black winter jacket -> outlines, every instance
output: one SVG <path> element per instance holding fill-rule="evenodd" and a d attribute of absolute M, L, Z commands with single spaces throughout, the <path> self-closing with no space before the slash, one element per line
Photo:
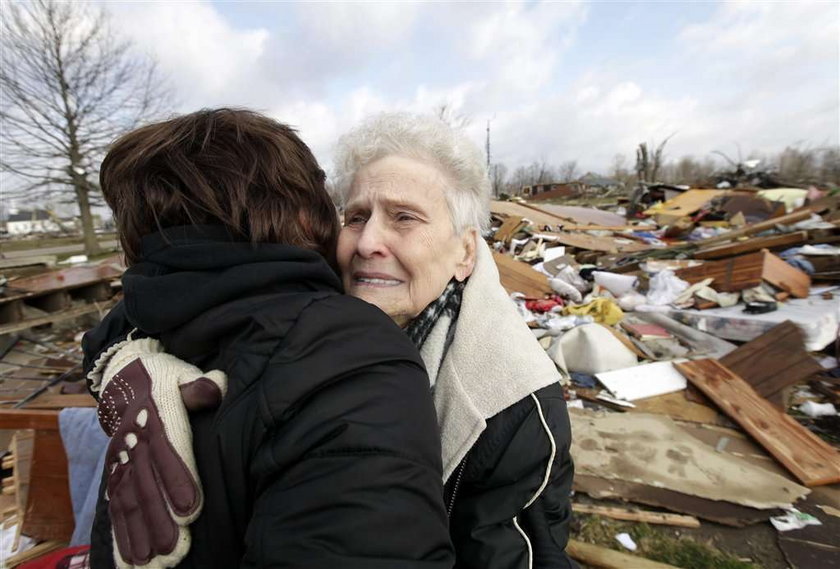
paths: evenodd
<path fill-rule="evenodd" d="M 574 468 L 570 457 L 571 431 L 562 388 L 558 383 L 541 389 L 487 420 L 487 427 L 446 484 L 445 492 L 450 522 L 450 531 L 457 555 L 456 569 L 577 569 L 576 565 L 565 552 L 572 513 L 570 499 Z M 546 479 L 547 458 L 553 455 L 552 464 Z M 552 437 L 546 437 L 546 426 Z"/>
<path fill-rule="evenodd" d="M 373 306 L 341 294 L 340 281 L 320 255 L 294 247 L 272 244 L 253 245 L 232 242 L 220 228 L 176 228 L 144 239 L 144 260 L 130 268 L 123 277 L 125 299 L 83 340 L 88 370 L 99 354 L 134 328 L 160 339 L 168 352 L 205 370 L 222 369 L 229 377 L 228 392 L 220 408 L 191 416 L 195 455 L 206 498 L 202 513 L 190 527 L 193 545 L 179 568 L 444 569 L 454 564 L 443 500 L 439 435 L 425 371 L 416 349 L 390 319 Z M 100 498 L 92 536 L 92 568 L 99 569 L 114 567 L 106 500 Z"/>

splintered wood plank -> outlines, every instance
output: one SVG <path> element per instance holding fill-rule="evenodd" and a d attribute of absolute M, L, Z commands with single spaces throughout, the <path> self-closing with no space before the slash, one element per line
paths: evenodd
<path fill-rule="evenodd" d="M 715 360 L 707 359 L 675 364 L 677 369 L 744 429 L 806 486 L 815 486 L 840 482 L 840 454 L 785 413 L 780 411 L 756 392 L 748 383 Z"/>
<path fill-rule="evenodd" d="M 772 399 L 787 387 L 799 383 L 820 372 L 822 368 L 807 352 L 804 347 L 804 335 L 797 325 L 789 321 L 785 321 L 764 334 L 734 350 L 719 360 L 725 367 L 749 383 L 759 394 L 768 399 Z"/>
<path fill-rule="evenodd" d="M 508 293 L 520 292 L 531 298 L 541 298 L 548 294 L 553 292 L 546 276 L 532 268 L 526 263 L 514 259 L 509 256 L 493 252 L 493 257 L 499 271 L 501 283 Z"/>

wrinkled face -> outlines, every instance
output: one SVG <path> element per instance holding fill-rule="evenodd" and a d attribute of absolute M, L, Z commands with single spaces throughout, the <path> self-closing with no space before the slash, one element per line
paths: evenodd
<path fill-rule="evenodd" d="M 339 237 L 337 256 L 346 292 L 377 306 L 394 319 L 397 324 L 404 326 L 440 295 L 453 276 L 462 281 L 472 273 L 475 255 L 475 231 L 470 229 L 459 235 L 455 234 L 445 195 L 446 179 L 437 169 L 418 160 L 396 156 L 389 156 L 373 162 L 362 168 L 355 175 L 345 211 L 345 223 Z"/>

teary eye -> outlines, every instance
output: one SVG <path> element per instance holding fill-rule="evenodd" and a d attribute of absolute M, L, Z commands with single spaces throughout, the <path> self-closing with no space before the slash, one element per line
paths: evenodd
<path fill-rule="evenodd" d="M 367 216 L 361 213 L 353 213 L 345 217 L 345 226 L 359 225 L 365 223 L 367 220 Z"/>

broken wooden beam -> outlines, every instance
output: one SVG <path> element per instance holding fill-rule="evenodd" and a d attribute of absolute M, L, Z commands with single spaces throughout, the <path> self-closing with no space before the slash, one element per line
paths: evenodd
<path fill-rule="evenodd" d="M 676 368 L 730 417 L 740 425 L 803 484 L 810 487 L 840 482 L 840 453 L 809 431 L 790 416 L 778 409 L 761 396 L 743 379 L 725 367 L 716 360 L 707 359 L 674 364 Z"/>
<path fill-rule="evenodd" d="M 692 516 L 628 509 L 629 508 L 609 507 L 586 504 L 572 503 L 572 510 L 575 512 L 603 516 L 618 520 L 639 522 L 643 523 L 678 526 L 678 527 L 695 528 L 700 527 L 700 523 L 698 519 Z"/>

